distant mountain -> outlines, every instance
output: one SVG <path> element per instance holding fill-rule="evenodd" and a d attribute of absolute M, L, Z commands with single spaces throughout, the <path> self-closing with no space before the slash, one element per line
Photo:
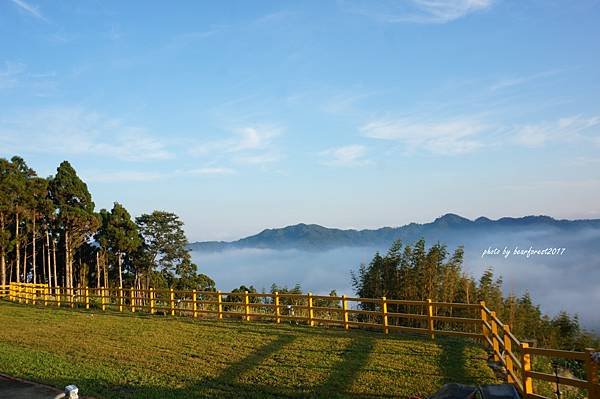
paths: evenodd
<path fill-rule="evenodd" d="M 317 251 L 343 247 L 377 247 L 386 248 L 395 240 L 399 239 L 408 244 L 424 237 L 428 243 L 440 241 L 451 246 L 462 245 L 466 242 L 476 241 L 499 234 L 507 235 L 515 235 L 523 233 L 551 236 L 558 236 L 588 229 L 600 229 L 600 219 L 582 220 L 559 220 L 546 216 L 529 216 L 518 218 L 506 217 L 496 220 L 481 217 L 472 220 L 450 213 L 440 217 L 429 223 L 422 224 L 412 223 L 399 227 L 385 227 L 374 230 L 363 230 L 327 228 L 316 224 L 300 224 L 274 229 L 267 229 L 255 235 L 230 242 L 218 241 L 196 242 L 188 244 L 188 250 L 202 252 L 218 252 L 223 250 L 252 248 L 269 249 L 293 249 Z"/>

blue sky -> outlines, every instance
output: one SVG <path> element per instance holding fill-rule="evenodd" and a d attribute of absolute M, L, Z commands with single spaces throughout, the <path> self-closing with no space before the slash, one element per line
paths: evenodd
<path fill-rule="evenodd" d="M 561 218 L 600 218 L 600 2 L 536 0 L 272 1 L 206 2 L 1 0 L 0 5 L 0 156 L 22 155 L 42 176 L 51 175 L 62 160 L 68 159 L 87 182 L 99 209 L 119 200 L 135 215 L 158 209 L 174 211 L 184 219 L 190 240 L 233 239 L 268 228 L 303 222 L 346 228 L 367 228 L 427 221 L 449 211 L 473 218 L 546 214 Z"/>

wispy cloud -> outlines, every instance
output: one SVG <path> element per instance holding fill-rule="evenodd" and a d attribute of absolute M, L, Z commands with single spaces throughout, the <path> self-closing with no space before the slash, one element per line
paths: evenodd
<path fill-rule="evenodd" d="M 495 91 L 525 84 L 536 80 L 553 76 L 561 72 L 562 71 L 556 70 L 552 70 L 550 71 L 546 71 L 535 74 L 523 76 L 516 76 L 504 78 L 496 82 L 490 86 L 490 91 Z"/>
<path fill-rule="evenodd" d="M 320 154 L 323 158 L 323 164 L 330 166 L 359 166 L 368 164 L 371 162 L 366 158 L 367 152 L 367 148 L 362 145 L 349 145 L 340 147 L 331 148 L 321 152 Z"/>
<path fill-rule="evenodd" d="M 28 3 L 23 0 L 12 0 L 13 3 L 21 9 L 23 10 L 32 16 L 41 20 L 48 22 L 48 21 L 39 10 L 39 6 L 34 6 Z"/>
<path fill-rule="evenodd" d="M 144 128 L 128 124 L 118 119 L 110 118 L 98 113 L 77 107 L 56 107 L 19 113 L 8 119 L 0 121 L 0 145 L 7 150 L 23 152 L 48 153 L 71 155 L 78 154 L 90 154 L 130 161 L 163 160 L 172 158 L 174 155 L 161 140 L 147 132 Z"/>
<path fill-rule="evenodd" d="M 83 172 L 82 175 L 86 182 L 101 183 L 141 182 L 153 182 L 161 180 L 171 179 L 180 177 L 199 176 L 216 176 L 233 175 L 237 172 L 233 169 L 224 167 L 212 167 L 206 167 L 190 169 L 180 169 L 168 172 L 145 171 L 131 170 L 105 171 L 93 171 Z"/>
<path fill-rule="evenodd" d="M 585 117 L 581 115 L 574 115 L 576 116 L 565 117 L 549 122 L 542 122 L 535 124 L 529 124 L 512 128 L 514 142 L 528 147 L 540 147 L 549 142 L 556 141 L 564 142 L 581 141 L 600 145 L 600 135 L 598 131 L 587 134 L 590 129 L 595 128 L 600 129 L 600 116 Z"/>
<path fill-rule="evenodd" d="M 274 139 L 281 134 L 282 129 L 276 126 L 262 124 L 256 125 L 234 128 L 231 136 L 225 139 L 203 142 L 196 145 L 189 149 L 189 154 L 197 156 L 226 157 L 231 161 L 239 163 L 254 164 L 265 164 L 278 161 L 282 156 L 274 144 Z"/>
<path fill-rule="evenodd" d="M 410 118 L 401 119 L 382 119 L 374 120 L 362 126 L 360 130 L 364 136 L 375 139 L 397 141 L 403 144 L 410 151 L 421 150 L 438 154 L 458 154 L 467 153 L 483 146 L 483 142 L 477 136 L 485 131 L 488 126 L 476 119 L 454 119 L 439 121 L 426 121 Z"/>
<path fill-rule="evenodd" d="M 366 0 L 361 2 L 343 2 L 345 9 L 351 12 L 363 15 L 382 22 L 391 23 L 446 23 L 489 8 L 493 5 L 493 0 L 415 0 L 374 2 Z"/>
<path fill-rule="evenodd" d="M 18 85 L 19 78 L 25 70 L 25 65 L 21 63 L 16 63 L 5 61 L 4 66 L 0 71 L 0 89 L 5 89 L 12 88 Z"/>

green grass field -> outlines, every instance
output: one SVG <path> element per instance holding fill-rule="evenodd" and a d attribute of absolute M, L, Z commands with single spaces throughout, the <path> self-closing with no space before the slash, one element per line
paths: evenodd
<path fill-rule="evenodd" d="M 80 387 L 80 394 L 102 398 L 305 397 L 341 398 L 376 397 L 406 397 L 412 395 L 430 395 L 446 382 L 477 383 L 497 382 L 486 363 L 486 353 L 477 343 L 460 339 L 435 339 L 403 335 L 386 336 L 378 332 L 350 331 L 284 324 L 280 325 L 253 322 L 202 320 L 161 316 L 133 316 L 124 314 L 66 310 L 19 305 L 0 301 L 0 372 L 14 376 L 59 387 L 74 383 Z"/>

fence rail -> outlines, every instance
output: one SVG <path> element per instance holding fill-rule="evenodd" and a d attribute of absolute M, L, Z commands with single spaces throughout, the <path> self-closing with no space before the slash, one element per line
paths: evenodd
<path fill-rule="evenodd" d="M 600 399 L 600 386 L 598 382 L 598 365 L 594 360 L 592 348 L 582 352 L 567 351 L 530 347 L 527 342 L 522 342 L 511 333 L 509 325 L 504 323 L 482 302 L 475 304 L 422 301 L 410 301 L 381 298 L 361 298 L 342 296 L 327 296 L 307 294 L 231 292 L 161 289 L 107 288 L 73 288 L 53 287 L 43 284 L 13 283 L 0 287 L 0 296 L 19 303 L 50 306 L 135 312 L 221 319 L 228 318 L 238 318 L 246 321 L 259 320 L 268 320 L 280 323 L 287 321 L 306 324 L 310 326 L 327 325 L 339 326 L 347 330 L 354 328 L 378 330 L 386 334 L 393 332 L 425 334 L 433 338 L 437 336 L 454 336 L 481 340 L 489 346 L 495 362 L 502 364 L 506 370 L 508 382 L 513 383 L 525 398 L 544 398 L 534 392 L 533 380 L 553 382 L 586 390 L 588 399 Z M 560 377 L 532 370 L 532 356 L 538 356 L 578 361 L 583 363 L 587 379 Z"/>

